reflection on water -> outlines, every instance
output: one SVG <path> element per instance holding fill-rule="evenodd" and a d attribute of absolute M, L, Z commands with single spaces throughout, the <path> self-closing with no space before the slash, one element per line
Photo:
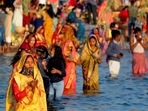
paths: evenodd
<path fill-rule="evenodd" d="M 103 57 L 103 63 L 99 66 L 100 68 L 100 93 L 96 94 L 83 94 L 82 89 L 83 81 L 82 76 L 82 72 L 81 67 L 77 67 L 77 94 L 75 95 L 63 96 L 63 97 L 62 101 L 58 102 L 51 102 L 48 108 L 49 110 L 50 111 L 147 111 L 148 103 L 147 104 L 148 98 L 148 79 L 147 75 L 143 77 L 134 77 L 131 73 L 131 67 L 132 59 L 131 55 L 129 51 L 124 51 L 124 57 L 121 61 L 121 68 L 119 76 L 117 79 L 113 79 L 107 78 L 108 74 L 108 67 L 105 61 L 105 57 Z M 0 56 L 0 89 L 1 87 L 0 94 L 0 111 L 4 111 L 5 107 L 5 100 L 6 90 L 8 82 L 9 77 L 11 73 L 11 67 L 9 66 L 11 58 L 12 57 L 8 57 Z"/>

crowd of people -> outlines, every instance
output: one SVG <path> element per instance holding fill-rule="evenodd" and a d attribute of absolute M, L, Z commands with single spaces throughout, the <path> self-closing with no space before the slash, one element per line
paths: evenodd
<path fill-rule="evenodd" d="M 99 93 L 99 69 L 98 65 L 102 63 L 102 56 L 106 56 L 106 62 L 108 63 L 109 77 L 114 79 L 117 78 L 120 70 L 120 59 L 125 56 L 123 53 L 124 45 L 123 41 L 125 30 L 121 30 L 119 22 L 115 21 L 111 18 L 108 19 L 105 17 L 112 14 L 110 12 L 102 14 L 100 14 L 107 10 L 104 9 L 107 4 L 107 0 L 103 1 L 98 9 L 101 12 L 96 12 L 97 2 L 92 0 L 84 1 L 79 0 L 75 2 L 61 0 L 58 4 L 58 8 L 54 8 L 55 5 L 48 2 L 43 3 L 42 0 L 38 2 L 33 0 L 30 2 L 23 0 L 5 0 L 6 5 L 1 5 L 0 9 L 0 53 L 5 53 L 5 48 L 4 46 L 6 42 L 6 52 L 10 52 L 12 43 L 13 42 L 12 33 L 17 34 L 21 38 L 18 49 L 11 62 L 12 68 L 12 73 L 10 77 L 9 82 L 6 99 L 6 111 L 30 111 L 34 110 L 41 111 L 47 111 L 48 101 L 60 101 L 63 95 L 71 95 L 76 94 L 76 66 L 82 66 L 83 84 L 83 90 L 84 94 L 91 93 Z M 137 7 L 134 5 L 135 1 L 131 1 L 131 6 L 127 7 L 124 7 L 122 11 L 127 9 L 130 16 L 127 17 L 127 12 L 121 13 L 120 12 L 119 17 L 126 22 L 121 25 L 124 26 L 128 19 L 129 27 L 128 34 L 130 50 L 133 57 L 132 68 L 132 73 L 137 76 L 143 76 L 148 72 L 145 51 L 148 48 L 146 44 L 148 40 L 145 35 L 142 27 L 136 26 L 137 18 L 135 14 L 137 14 Z M 84 37 L 85 31 L 84 22 L 88 22 L 90 24 L 95 24 L 88 37 Z M 88 13 L 85 15 L 85 8 L 88 8 Z M 101 18 L 98 23 L 97 16 Z M 108 21 L 102 21 L 106 18 Z M 83 14 L 86 16 L 83 19 Z"/>

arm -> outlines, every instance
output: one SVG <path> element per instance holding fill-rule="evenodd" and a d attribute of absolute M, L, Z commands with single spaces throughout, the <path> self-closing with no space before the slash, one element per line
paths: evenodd
<path fill-rule="evenodd" d="M 55 68 L 54 67 L 51 71 L 52 74 L 58 74 L 62 76 L 63 77 L 67 76 L 66 75 L 66 72 L 64 67 L 63 64 L 59 70 Z"/>
<path fill-rule="evenodd" d="M 110 56 L 116 57 L 118 55 L 111 50 L 113 50 L 113 46 L 112 42 L 111 42 L 108 47 L 106 53 L 109 57 Z"/>
<path fill-rule="evenodd" d="M 140 43 L 143 48 L 146 49 L 148 48 L 144 39 L 142 39 L 142 41 Z M 142 42 L 143 41 L 143 42 Z"/>
<path fill-rule="evenodd" d="M 132 36 L 130 39 L 130 49 L 133 51 L 136 46 L 137 46 L 138 42 L 134 43 L 134 38 Z"/>
<path fill-rule="evenodd" d="M 21 101 L 23 98 L 27 96 L 27 92 L 30 90 L 27 86 L 23 91 L 20 91 L 20 90 L 14 78 L 12 81 L 12 89 L 14 96 L 17 101 Z"/>

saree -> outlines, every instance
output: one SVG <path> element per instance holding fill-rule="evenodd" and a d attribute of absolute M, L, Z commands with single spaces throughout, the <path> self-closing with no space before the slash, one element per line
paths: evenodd
<path fill-rule="evenodd" d="M 98 48 L 94 51 L 93 52 L 90 46 L 89 41 L 89 39 L 85 44 L 82 50 L 82 53 L 80 58 L 82 66 L 83 78 L 83 92 L 86 93 L 95 93 L 99 92 L 99 75 L 98 71 L 99 73 L 98 63 L 102 62 L 101 61 L 101 50 L 98 45 Z M 98 57 L 96 58 L 93 56 L 92 55 L 96 54 L 94 55 L 98 54 L 99 53 Z M 96 40 L 97 42 L 97 37 Z"/>
<path fill-rule="evenodd" d="M 144 52 L 143 53 L 139 53 L 133 52 L 132 56 L 133 55 L 132 69 L 132 73 L 135 75 L 145 75 L 148 70 L 147 65 L 147 61 L 146 56 Z"/>
<path fill-rule="evenodd" d="M 76 51 L 75 47 L 72 42 L 73 41 L 68 40 L 70 41 L 68 41 L 64 44 L 63 49 L 62 47 L 64 57 L 66 60 L 66 70 L 65 68 L 66 72 L 66 77 L 64 77 L 64 92 L 65 96 L 67 94 L 75 94 L 76 92 L 76 64 L 75 62 L 79 59 L 79 55 Z M 70 61 L 66 59 L 69 57 L 71 57 L 75 60 L 74 61 Z M 70 47 L 72 47 L 72 51 L 71 52 L 67 49 Z"/>
<path fill-rule="evenodd" d="M 34 70 L 33 77 L 31 77 L 24 75 L 20 73 L 22 70 L 25 62 L 28 56 L 29 55 L 24 55 L 20 60 L 14 69 L 13 69 L 11 77 L 9 83 L 7 91 L 6 100 L 6 111 L 47 111 L 46 97 L 43 84 L 43 81 L 40 73 L 34 60 Z M 15 80 L 16 84 L 18 87 L 20 92 L 23 92 L 24 90 L 32 80 L 35 80 L 33 79 L 38 80 L 37 86 L 35 86 L 34 90 L 29 91 L 23 98 L 18 101 L 16 97 L 13 95 L 17 92 L 14 92 L 13 87 L 13 80 Z"/>
<path fill-rule="evenodd" d="M 52 37 L 53 33 L 53 27 L 52 29 L 53 25 L 53 21 L 51 17 L 46 13 L 48 12 L 45 12 L 44 24 L 43 24 L 45 31 L 45 38 L 48 46 L 52 45 L 51 44 Z"/>

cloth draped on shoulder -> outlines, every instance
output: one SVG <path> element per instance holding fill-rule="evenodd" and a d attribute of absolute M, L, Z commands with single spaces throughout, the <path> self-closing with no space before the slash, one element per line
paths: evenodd
<path fill-rule="evenodd" d="M 64 77 L 64 94 L 75 94 L 76 92 L 76 63 L 73 61 L 66 61 L 66 77 Z M 64 45 L 63 48 L 63 52 L 64 58 L 71 56 L 76 62 L 79 58 L 79 55 L 76 51 L 75 47 L 72 41 L 68 40 Z M 70 48 L 68 47 L 72 47 L 72 52 L 70 53 L 68 49 Z"/>
<path fill-rule="evenodd" d="M 31 78 L 27 76 L 20 73 L 21 72 L 27 57 L 29 56 L 27 55 L 26 55 L 21 58 L 16 66 L 13 70 L 12 73 L 8 86 L 6 98 L 6 111 L 47 111 L 46 96 L 44 89 L 43 82 L 41 75 L 39 71 L 35 62 L 34 60 L 34 71 L 33 78 Z M 28 92 L 26 96 L 19 101 L 16 100 L 14 96 L 14 93 L 12 89 L 12 80 L 15 80 L 18 87 L 20 91 L 23 91 L 33 79 L 38 80 L 38 81 L 37 85 L 34 90 Z"/>
<path fill-rule="evenodd" d="M 83 78 L 83 92 L 86 93 L 95 93 L 99 92 L 99 74 L 98 63 L 102 62 L 101 61 L 101 52 L 100 48 L 98 44 L 96 45 L 98 45 L 96 50 L 94 51 L 92 51 L 92 50 L 89 43 L 89 38 L 88 40 L 85 44 L 82 51 L 81 58 L 80 56 L 82 66 Z M 98 42 L 97 41 L 97 37 L 96 40 L 97 44 Z M 94 35 L 93 35 L 94 37 L 96 36 Z"/>

